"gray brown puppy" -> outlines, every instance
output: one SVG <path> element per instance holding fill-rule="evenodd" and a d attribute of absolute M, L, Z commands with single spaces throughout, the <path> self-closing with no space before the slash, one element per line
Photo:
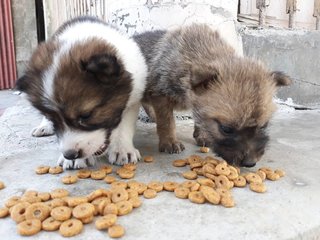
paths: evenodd
<path fill-rule="evenodd" d="M 159 148 L 160 152 L 178 153 L 184 150 L 184 145 L 176 138 L 175 122 L 172 110 L 181 110 L 192 109 L 195 120 L 194 138 L 200 146 L 211 146 L 217 154 L 224 158 L 231 164 L 250 167 L 254 166 L 264 153 L 269 138 L 266 132 L 267 125 L 276 107 L 272 99 L 278 87 L 289 85 L 291 81 L 287 76 L 280 72 L 271 72 L 263 64 L 256 60 L 237 56 L 233 48 L 223 41 L 219 34 L 208 26 L 203 24 L 193 24 L 193 25 L 166 32 L 162 31 L 146 32 L 134 37 L 144 54 L 148 64 L 149 71 L 146 90 L 144 96 L 144 105 L 149 104 L 154 110 L 159 138 Z"/>

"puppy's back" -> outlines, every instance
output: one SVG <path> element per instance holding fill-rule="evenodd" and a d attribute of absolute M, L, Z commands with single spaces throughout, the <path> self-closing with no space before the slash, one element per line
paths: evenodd
<path fill-rule="evenodd" d="M 143 54 L 146 59 L 146 61 L 149 65 L 151 62 L 151 60 L 157 52 L 156 48 L 158 43 L 161 42 L 166 33 L 166 31 L 162 30 L 157 30 L 155 31 L 149 31 L 139 34 L 133 36 L 133 38 L 138 44 Z"/>

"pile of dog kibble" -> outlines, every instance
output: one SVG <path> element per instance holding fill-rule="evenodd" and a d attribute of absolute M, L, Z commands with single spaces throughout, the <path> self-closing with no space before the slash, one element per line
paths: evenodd
<path fill-rule="evenodd" d="M 142 202 L 138 195 L 142 195 L 147 199 L 155 198 L 158 192 L 164 191 L 173 192 L 177 198 L 188 199 L 194 203 L 202 204 L 206 202 L 215 205 L 221 204 L 225 207 L 233 207 L 235 203 L 230 190 L 234 187 L 245 187 L 248 183 L 251 190 L 260 193 L 267 191 L 263 181 L 266 179 L 274 181 L 286 174 L 281 170 L 273 170 L 267 167 L 261 168 L 256 172 L 241 174 L 239 168 L 228 165 L 226 161 L 209 156 L 203 158 L 197 155 L 192 155 L 185 159 L 173 160 L 173 166 L 178 167 L 189 166 L 190 170 L 181 174 L 188 180 L 181 183 L 168 181 L 166 182 L 152 181 L 147 184 L 133 180 L 125 181 L 117 180 L 117 178 L 109 175 L 114 169 L 110 166 L 103 166 L 98 170 L 79 170 L 76 175 L 68 175 L 61 178 L 63 184 L 74 184 L 80 179 L 90 178 L 97 180 L 103 180 L 112 187 L 108 189 L 98 189 L 85 196 L 70 196 L 68 191 L 64 189 L 56 189 L 49 193 L 45 192 L 27 191 L 21 196 L 14 196 L 7 200 L 4 207 L 0 208 L 0 219 L 9 216 L 17 223 L 17 230 L 20 235 L 28 236 L 33 235 L 41 231 L 58 231 L 63 237 L 70 237 L 80 234 L 83 228 L 83 224 L 91 223 L 95 216 L 99 216 L 95 221 L 95 225 L 98 230 L 107 230 L 110 237 L 118 238 L 124 235 L 125 231 L 123 227 L 117 223 L 118 216 L 128 215 L 135 208 L 140 207 Z M 115 171 L 121 179 L 130 179 L 134 177 L 137 165 L 131 164 L 126 164 Z M 38 174 L 58 174 L 64 172 L 61 167 L 40 166 L 34 171 Z M 143 161 L 148 162 L 154 161 L 152 156 L 146 156 Z M 207 152 L 207 148 L 201 148 L 201 152 Z M 0 182 L 0 187 L 4 188 L 4 184 Z"/>

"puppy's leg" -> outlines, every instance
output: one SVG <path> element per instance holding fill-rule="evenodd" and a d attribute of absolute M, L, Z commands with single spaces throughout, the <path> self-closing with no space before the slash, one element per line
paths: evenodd
<path fill-rule="evenodd" d="M 153 108 L 150 104 L 144 103 L 142 103 L 142 105 L 146 113 L 149 117 L 150 118 L 150 122 L 154 122 L 156 121 L 155 118 L 156 120 L 155 112 Z"/>
<path fill-rule="evenodd" d="M 33 127 L 32 133 L 31 131 L 32 136 L 37 137 L 53 135 L 54 133 L 53 123 L 50 121 L 45 117 L 44 116 L 40 124 L 40 125 L 34 128 Z"/>
<path fill-rule="evenodd" d="M 178 153 L 182 152 L 185 148 L 183 144 L 177 140 L 175 128 L 176 128 L 175 124 L 175 120 L 173 114 L 173 107 L 170 103 L 167 98 L 163 97 L 157 97 L 152 99 L 152 104 L 155 111 L 157 126 L 157 131 L 159 138 L 159 151 L 162 152 L 174 153 Z"/>
<path fill-rule="evenodd" d="M 205 130 L 205 129 L 195 122 L 194 127 L 194 129 L 193 136 L 196 141 L 197 145 L 203 147 L 205 146 L 206 147 L 210 146 L 210 139 L 208 134 Z"/>
<path fill-rule="evenodd" d="M 110 138 L 110 144 L 108 147 L 107 152 L 110 163 L 114 164 L 122 165 L 130 162 L 135 163 L 141 158 L 140 152 L 134 147 L 133 142 L 133 138 L 135 130 L 140 104 L 136 104 L 125 110 L 125 112 L 123 113 L 121 121 L 117 128 L 112 131 Z"/>

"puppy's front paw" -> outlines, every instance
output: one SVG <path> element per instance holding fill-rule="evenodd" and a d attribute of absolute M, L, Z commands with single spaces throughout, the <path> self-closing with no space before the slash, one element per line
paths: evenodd
<path fill-rule="evenodd" d="M 75 160 L 74 161 L 74 165 L 73 169 L 82 169 L 87 167 L 86 159 L 77 159 Z"/>
<path fill-rule="evenodd" d="M 79 169 L 86 168 L 88 166 L 87 161 L 86 159 L 81 159 L 71 160 L 65 159 L 63 155 L 62 154 L 59 158 L 57 163 L 58 165 L 63 167 L 63 169 L 68 170 Z M 94 160 L 93 157 L 92 159 Z"/>
<path fill-rule="evenodd" d="M 36 137 L 49 136 L 54 134 L 54 130 L 52 125 L 48 124 L 46 125 L 40 125 L 37 127 L 33 128 L 31 133 L 32 135 L 32 136 Z"/>
<path fill-rule="evenodd" d="M 161 141 L 159 144 L 159 151 L 162 152 L 166 152 L 171 154 L 174 153 L 181 153 L 185 148 L 183 144 L 181 142 L 177 141 Z"/>
<path fill-rule="evenodd" d="M 57 164 L 62 167 L 63 167 L 64 170 L 69 169 L 73 169 L 74 166 L 74 162 L 71 160 L 65 159 L 63 155 L 60 155 L 59 160 L 58 158 Z"/>
<path fill-rule="evenodd" d="M 116 142 L 110 144 L 107 151 L 109 161 L 111 164 L 122 165 L 129 163 L 137 163 L 141 158 L 140 152 L 131 144 L 122 142 L 120 142 L 114 141 Z"/>

